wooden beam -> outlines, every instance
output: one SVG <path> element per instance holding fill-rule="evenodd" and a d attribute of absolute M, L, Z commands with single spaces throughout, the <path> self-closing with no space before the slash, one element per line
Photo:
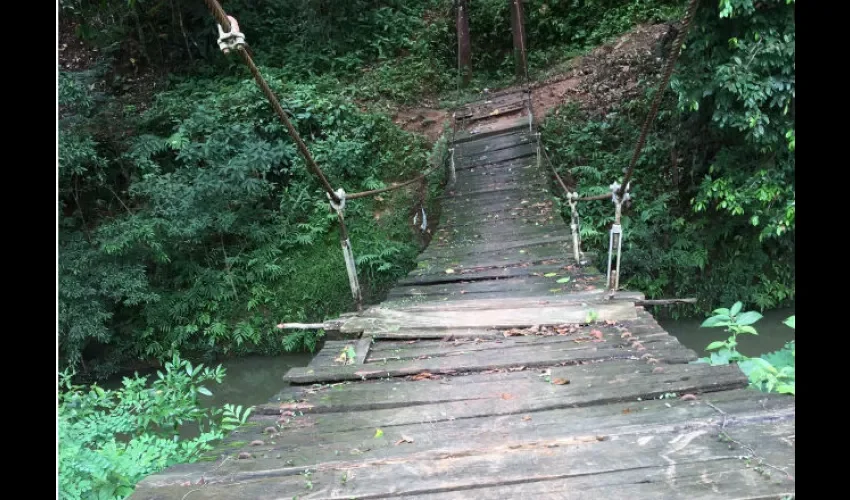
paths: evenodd
<path fill-rule="evenodd" d="M 472 72 L 471 63 L 471 49 L 469 27 L 468 4 L 468 0 L 457 0 L 456 5 L 457 9 L 457 27 L 458 49 L 458 67 L 461 74 L 461 84 L 465 87 L 469 84 Z"/>
<path fill-rule="evenodd" d="M 663 305 L 686 304 L 697 304 L 697 298 L 685 298 L 683 299 L 668 299 L 646 300 L 640 300 L 635 302 L 635 306 L 650 306 Z"/>

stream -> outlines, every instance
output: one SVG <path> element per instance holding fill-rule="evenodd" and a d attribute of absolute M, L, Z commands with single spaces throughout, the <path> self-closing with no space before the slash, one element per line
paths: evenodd
<path fill-rule="evenodd" d="M 795 314 L 793 305 L 790 307 L 765 311 L 762 319 L 752 325 L 758 332 L 758 336 L 744 334 L 738 336 L 738 350 L 746 356 L 755 357 L 780 349 L 789 341 L 794 340 L 795 330 L 783 324 L 784 319 Z M 675 320 L 658 320 L 659 324 L 672 335 L 676 337 L 682 344 L 696 352 L 699 357 L 707 355 L 705 347 L 715 340 L 725 340 L 729 335 L 721 328 L 701 328 L 700 326 L 704 319 L 698 318 Z"/>

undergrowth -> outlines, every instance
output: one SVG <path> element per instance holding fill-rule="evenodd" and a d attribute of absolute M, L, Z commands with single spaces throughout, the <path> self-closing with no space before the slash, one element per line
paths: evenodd
<path fill-rule="evenodd" d="M 710 356 L 701 358 L 696 362 L 710 364 L 714 366 L 736 363 L 749 379 L 752 387 L 765 392 L 776 392 L 795 395 L 795 340 L 788 342 L 782 349 L 756 357 L 747 357 L 737 350 L 737 335 L 759 335 L 753 325 L 763 317 L 760 313 L 753 311 L 742 312 L 743 304 L 739 301 L 730 308 L 721 308 L 713 311 L 713 315 L 703 322 L 702 327 L 709 327 L 713 328 L 724 327 L 730 335 L 726 341 L 714 341 L 705 348 L 710 352 Z M 795 316 L 791 316 L 782 323 L 791 328 L 795 329 Z"/>
<path fill-rule="evenodd" d="M 59 442 L 58 466 L 59 474 L 59 497 L 63 500 L 92 499 L 122 499 L 128 497 L 142 478 L 175 464 L 195 461 L 228 433 L 248 420 L 251 410 L 226 404 L 223 408 L 202 408 L 198 396 L 211 396 L 212 392 L 205 386 L 211 383 L 221 383 L 226 372 L 220 365 L 214 369 L 190 363 L 175 356 L 149 385 L 146 377 L 124 378 L 121 389 L 105 390 L 95 384 L 87 388 L 72 384 L 73 372 L 68 370 L 60 374 L 57 429 Z M 197 436 L 193 438 L 180 437 L 185 426 L 194 426 Z"/>
<path fill-rule="evenodd" d="M 652 297 L 698 297 L 699 305 L 674 308 L 674 315 L 696 313 L 715 303 L 729 303 L 739 298 L 762 309 L 787 305 L 795 296 L 795 173 L 794 108 L 795 99 L 793 2 L 773 2 L 776 8 L 757 10 L 745 0 L 722 1 L 724 8 L 705 4 L 697 13 L 698 29 L 690 33 L 671 85 L 649 134 L 631 182 L 632 201 L 624 208 L 622 284 Z M 574 104 L 550 115 L 545 124 L 543 140 L 557 166 L 583 196 L 610 193 L 609 184 L 621 181 L 632 154 L 658 80 L 647 79 L 642 83 L 647 92 L 639 99 L 622 103 L 606 115 L 583 112 Z M 604 256 L 614 212 L 610 201 L 581 202 L 579 206 L 583 246 Z M 569 219 L 569 208 L 563 203 L 562 212 Z"/>

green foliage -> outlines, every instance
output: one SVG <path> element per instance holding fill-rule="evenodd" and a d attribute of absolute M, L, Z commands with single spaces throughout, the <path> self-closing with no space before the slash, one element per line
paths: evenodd
<path fill-rule="evenodd" d="M 757 8 L 751 0 L 721 0 L 719 15 L 715 6 L 700 9 L 696 21 L 700 27 L 699 36 L 692 36 L 682 59 L 682 70 L 671 85 L 678 95 L 680 109 L 687 110 L 716 127 L 724 141 L 707 172 L 703 173 L 699 190 L 692 203 L 696 211 L 712 210 L 745 218 L 760 231 L 760 239 L 776 239 L 795 229 L 794 149 L 795 123 L 795 9 L 794 1 L 774 0 L 764 2 Z"/>
<path fill-rule="evenodd" d="M 88 358 L 99 361 L 89 372 L 104 376 L 131 359 L 166 359 L 175 353 L 269 352 L 315 347 L 316 333 L 302 332 L 283 338 L 273 326 L 283 317 L 290 321 L 314 321 L 351 308 L 351 299 L 337 234 L 335 215 L 330 212 L 323 193 L 253 82 L 245 78 L 215 79 L 191 78 L 158 95 L 153 107 L 129 123 L 136 131 L 130 138 L 114 137 L 94 118 L 69 125 L 60 132 L 60 345 L 63 364 L 77 367 Z M 385 116 L 366 112 L 320 85 L 284 84 L 280 71 L 264 71 L 276 92 L 283 97 L 294 123 L 331 182 L 352 192 L 383 187 L 386 180 L 406 179 L 426 169 L 429 153 L 424 140 L 402 131 Z M 406 273 L 417 251 L 408 223 L 408 208 L 414 203 L 409 190 L 388 193 L 381 201 L 364 199 L 347 204 L 346 217 L 367 297 L 377 298 L 393 279 Z"/>
<path fill-rule="evenodd" d="M 760 313 L 753 311 L 741 312 L 743 304 L 739 301 L 730 308 L 716 309 L 710 317 L 703 322 L 702 327 L 725 327 L 730 336 L 726 341 L 714 341 L 705 348 L 711 352 L 710 356 L 698 359 L 697 363 L 708 363 L 714 366 L 735 362 L 749 379 L 751 386 L 765 392 L 776 392 L 795 395 L 795 341 L 788 342 L 782 349 L 759 357 L 747 357 L 737 351 L 737 336 L 741 334 L 758 335 L 757 331 L 752 325 L 763 317 Z M 794 329 L 795 316 L 791 316 L 783 323 Z"/>
<path fill-rule="evenodd" d="M 260 63 L 280 67 L 290 79 L 306 80 L 327 79 L 344 85 L 353 96 L 370 100 L 387 99 L 396 102 L 410 102 L 457 88 L 456 30 L 453 3 L 440 0 L 353 0 L 331 4 L 314 0 L 276 0 L 272 1 L 234 0 L 224 6 L 238 21 Z M 237 65 L 218 54 L 213 19 L 203 2 L 152 0 L 139 1 L 109 0 L 90 5 L 78 0 L 63 0 L 62 16 L 77 22 L 77 35 L 113 56 L 117 64 L 134 70 L 140 65 L 188 68 L 205 75 L 211 70 L 233 72 Z M 526 4 L 525 11 L 529 62 L 533 74 L 641 23 L 678 18 L 683 2 L 674 0 L 627 1 L 623 0 L 551 0 L 538 5 Z M 474 90 L 512 82 L 514 69 L 509 3 L 505 0 L 476 0 L 468 3 L 474 68 Z"/>
<path fill-rule="evenodd" d="M 226 373 L 220 365 L 214 369 L 190 363 L 175 356 L 149 385 L 146 377 L 124 378 L 121 389 L 105 390 L 96 385 L 86 388 L 71 384 L 72 372 L 67 370 L 60 374 L 60 391 L 58 396 L 59 482 L 61 499 L 120 499 L 129 497 L 139 479 L 178 463 L 195 461 L 204 452 L 212 448 L 212 443 L 223 438 L 226 433 L 245 423 L 251 410 L 226 404 L 224 409 L 202 409 L 198 395 L 208 396 L 212 394 L 205 384 L 221 382 Z M 179 439 L 179 432 L 185 426 L 197 426 L 198 436 L 190 439 Z"/>
<path fill-rule="evenodd" d="M 765 309 L 785 305 L 795 297 L 794 227 L 795 194 L 793 145 L 785 147 L 786 131 L 793 141 L 794 107 L 794 38 L 793 5 L 770 1 L 771 8 L 735 10 L 745 3 L 732 1 L 734 18 L 721 17 L 716 4 L 702 4 L 671 84 L 674 92 L 666 94 L 632 178 L 633 203 L 624 210 L 623 285 L 645 292 L 649 297 L 697 295 L 702 305 L 741 299 Z M 550 116 L 545 125 L 544 140 L 557 165 L 566 166 L 581 195 L 604 194 L 611 183 L 622 179 L 622 169 L 629 162 L 652 95 L 650 90 L 643 98 L 622 104 L 606 116 L 585 115 L 572 106 Z M 606 253 L 613 210 L 608 202 L 590 202 L 581 204 L 582 238 L 585 249 Z M 739 40 L 734 48 L 728 41 L 735 36 Z"/>
<path fill-rule="evenodd" d="M 741 334 L 748 334 L 757 335 L 757 330 L 751 325 L 763 318 L 761 314 L 753 311 L 741 312 L 743 303 L 738 301 L 730 309 L 722 308 L 714 310 L 713 315 L 702 323 L 701 327 L 726 327 L 731 336 L 725 341 L 714 341 L 706 347 L 706 351 L 715 351 L 707 358 L 701 358 L 700 362 L 707 362 L 713 365 L 721 365 L 748 359 L 737 351 L 737 336 Z"/>

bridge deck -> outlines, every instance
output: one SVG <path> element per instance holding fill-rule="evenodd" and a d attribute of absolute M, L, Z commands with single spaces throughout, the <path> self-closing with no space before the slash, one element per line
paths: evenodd
<path fill-rule="evenodd" d="M 478 133 L 461 134 L 455 144 L 457 182 L 446 191 L 441 224 L 415 270 L 392 290 L 387 301 L 358 315 L 346 316 L 341 330 L 355 337 L 349 341 L 329 341 L 308 367 L 291 369 L 283 378 L 292 383 L 272 402 L 257 407 L 249 425 L 235 432 L 209 461 L 175 467 L 142 481 L 132 499 L 399 498 L 628 498 L 632 499 L 777 498 L 794 493 L 795 399 L 747 390 L 747 380 L 737 368 L 688 364 L 697 358 L 635 303 L 642 295 L 622 292 L 612 300 L 603 299 L 604 277 L 595 268 L 573 261 L 569 229 L 558 214 L 537 165 L 536 142 L 517 103 L 523 96 L 506 94 L 462 112 Z M 353 362 L 345 365 L 340 355 L 348 345 L 356 351 Z"/>

